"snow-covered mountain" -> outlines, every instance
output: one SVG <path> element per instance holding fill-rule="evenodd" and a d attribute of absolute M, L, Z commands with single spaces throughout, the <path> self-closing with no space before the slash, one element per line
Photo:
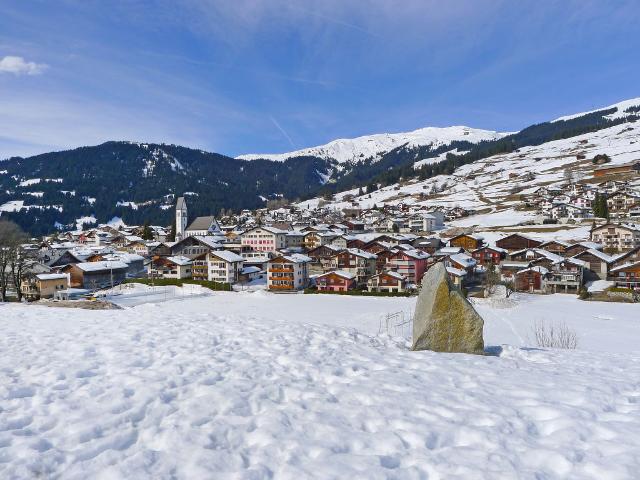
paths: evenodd
<path fill-rule="evenodd" d="M 452 126 L 443 128 L 435 127 L 427 127 L 409 132 L 376 134 L 349 139 L 338 139 L 323 145 L 280 154 L 248 154 L 235 157 L 244 160 L 264 159 L 276 161 L 284 161 L 290 158 L 304 156 L 312 156 L 344 163 L 348 162 L 355 163 L 371 158 L 378 157 L 392 150 L 405 145 L 409 147 L 431 146 L 435 148 L 450 144 L 455 141 L 466 141 L 472 143 L 501 138 L 507 134 L 486 130 L 476 129 L 464 126 Z"/>
<path fill-rule="evenodd" d="M 612 120 L 627 117 L 636 114 L 640 111 L 640 97 L 625 100 L 606 107 L 599 108 L 594 110 L 563 116 L 552 121 L 552 122 L 565 121 L 574 119 L 588 115 L 593 113 L 616 109 L 614 112 L 605 115 L 605 118 Z"/>

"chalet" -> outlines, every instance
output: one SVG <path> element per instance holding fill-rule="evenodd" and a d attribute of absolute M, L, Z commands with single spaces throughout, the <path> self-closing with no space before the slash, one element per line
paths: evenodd
<path fill-rule="evenodd" d="M 354 274 L 358 285 L 365 285 L 367 278 L 376 273 L 376 255 L 356 248 L 351 248 L 340 252 L 331 257 L 330 268 L 333 270 L 342 270 Z"/>
<path fill-rule="evenodd" d="M 581 242 L 573 244 L 566 247 L 563 255 L 566 257 L 574 257 L 578 254 L 590 249 L 597 250 L 602 250 L 602 245 L 594 242 Z"/>
<path fill-rule="evenodd" d="M 506 258 L 507 251 L 498 247 L 485 246 L 474 250 L 471 252 L 471 256 L 475 259 L 478 264 L 485 265 L 497 265 Z"/>
<path fill-rule="evenodd" d="M 170 257 L 162 257 L 154 258 L 152 262 L 149 265 L 149 273 L 152 278 L 171 278 L 175 279 L 192 278 L 192 259 L 184 256 L 174 256 Z"/>
<path fill-rule="evenodd" d="M 599 243 L 603 245 L 606 251 L 623 251 L 630 250 L 636 247 L 640 246 L 640 227 L 633 225 L 608 223 L 603 225 L 594 227 L 590 233 L 590 237 L 591 241 Z"/>
<path fill-rule="evenodd" d="M 515 274 L 514 286 L 516 291 L 520 291 L 534 293 L 536 292 L 541 293 L 545 291 L 546 287 L 546 279 L 549 273 L 546 268 L 539 266 L 534 266 L 532 267 L 517 271 Z"/>
<path fill-rule="evenodd" d="M 222 235 L 222 231 L 218 222 L 214 216 L 203 216 L 199 217 L 196 217 L 193 221 L 185 230 L 184 234 L 186 237 L 191 236 L 211 236 Z"/>
<path fill-rule="evenodd" d="M 356 276 L 352 273 L 339 270 L 335 270 L 323 274 L 316 277 L 316 286 L 319 291 L 348 291 L 356 288 Z"/>
<path fill-rule="evenodd" d="M 286 248 L 287 244 L 286 236 L 288 232 L 273 227 L 259 226 L 246 231 L 242 235 L 241 240 L 241 244 L 250 246 L 256 251 L 267 253 L 275 253 L 279 250 Z"/>
<path fill-rule="evenodd" d="M 432 255 L 438 250 L 444 246 L 443 242 L 438 238 L 435 237 L 431 238 L 418 237 L 412 244 L 415 247 L 428 253 Z"/>
<path fill-rule="evenodd" d="M 568 243 L 555 240 L 551 240 L 543 243 L 539 245 L 539 248 L 543 249 L 549 252 L 554 253 L 558 255 L 564 255 L 566 250 L 569 246 Z M 575 252 L 578 253 L 580 252 Z"/>
<path fill-rule="evenodd" d="M 617 255 L 615 256 L 613 261 L 610 265 L 610 269 L 616 268 L 624 264 L 637 262 L 640 261 L 640 246 L 633 249 Z"/>
<path fill-rule="evenodd" d="M 148 247 L 145 241 L 141 240 L 136 240 L 129 243 L 124 247 L 126 251 L 130 253 L 135 254 L 142 256 L 146 256 L 148 253 Z"/>
<path fill-rule="evenodd" d="M 397 251 L 388 250 L 379 251 L 376 255 L 376 273 L 380 273 L 387 270 L 387 264 L 390 258 L 396 255 Z"/>
<path fill-rule="evenodd" d="M 548 272 L 548 276 L 546 280 L 546 286 L 548 292 L 555 293 L 577 293 L 584 283 L 584 269 L 587 268 L 587 263 L 578 259 L 572 258 L 568 258 L 552 264 Z"/>
<path fill-rule="evenodd" d="M 241 256 L 229 251 L 223 250 L 209 252 L 206 256 L 208 267 L 208 273 L 207 280 L 216 282 L 233 284 L 238 281 L 245 259 Z"/>
<path fill-rule="evenodd" d="M 70 264 L 65 266 L 61 270 L 64 274 L 69 274 L 69 286 L 73 288 L 79 288 L 92 289 L 107 288 L 120 283 L 125 280 L 128 267 L 126 263 L 118 261 L 105 261 L 103 262 L 97 262 Z"/>
<path fill-rule="evenodd" d="M 483 238 L 479 236 L 475 235 L 467 234 L 460 234 L 450 239 L 448 243 L 450 247 L 459 247 L 465 250 L 470 252 L 479 249 L 483 244 Z"/>
<path fill-rule="evenodd" d="M 62 290 L 66 290 L 69 286 L 69 275 L 62 273 L 43 273 L 41 274 L 29 274 L 23 278 L 20 288 L 23 296 L 27 301 L 32 301 L 41 299 L 54 297 L 55 292 Z"/>
<path fill-rule="evenodd" d="M 613 262 L 614 258 L 600 251 L 592 249 L 590 249 L 571 257 L 586 262 L 585 273 L 585 280 L 596 279 L 606 280 L 609 272 L 610 264 Z"/>
<path fill-rule="evenodd" d="M 381 272 L 369 278 L 367 282 L 367 290 L 370 292 L 396 292 L 398 293 L 406 291 L 407 281 L 400 273 L 391 271 L 384 271 L 386 272 Z"/>
<path fill-rule="evenodd" d="M 418 250 L 401 250 L 388 257 L 387 262 L 387 269 L 398 272 L 404 277 L 405 277 L 408 283 L 417 284 L 421 281 L 423 276 L 427 269 L 428 263 L 430 256 L 428 253 Z"/>
<path fill-rule="evenodd" d="M 370 253 L 377 254 L 382 251 L 389 250 L 394 246 L 389 243 L 383 242 L 378 240 L 374 240 L 369 242 L 361 248 L 361 249 Z"/>
<path fill-rule="evenodd" d="M 616 286 L 622 288 L 627 288 L 636 290 L 640 290 L 640 261 L 633 262 L 629 262 L 611 269 L 610 272 L 609 280 L 614 281 Z"/>
<path fill-rule="evenodd" d="M 330 244 L 333 240 L 339 236 L 338 234 L 331 232 L 318 232 L 312 231 L 304 234 L 303 246 L 310 250 L 322 245 Z"/>
<path fill-rule="evenodd" d="M 348 248 L 348 242 L 355 239 L 356 238 L 350 235 L 340 235 L 333 239 L 331 243 L 332 245 L 341 249 L 345 249 Z"/>
<path fill-rule="evenodd" d="M 355 248 L 362 249 L 366 244 L 366 242 L 361 239 L 357 238 L 354 238 L 347 241 L 347 248 Z"/>
<path fill-rule="evenodd" d="M 52 267 L 59 267 L 64 266 L 70 264 L 76 264 L 84 262 L 90 254 L 82 254 L 68 250 L 63 253 L 57 257 L 54 261 L 50 262 L 48 266 Z"/>
<path fill-rule="evenodd" d="M 174 243 L 168 242 L 170 243 L 160 242 L 157 242 L 148 244 L 148 254 L 150 257 L 157 256 L 171 256 L 171 247 Z"/>
<path fill-rule="evenodd" d="M 433 253 L 433 256 L 437 258 L 442 258 L 457 254 L 464 253 L 465 250 L 461 247 L 444 247 L 440 249 Z"/>
<path fill-rule="evenodd" d="M 617 191 L 607 196 L 607 204 L 609 215 L 616 217 L 627 216 L 629 210 L 640 205 L 640 195 L 625 191 Z"/>
<path fill-rule="evenodd" d="M 100 255 L 101 259 L 100 261 L 120 261 L 127 264 L 127 277 L 134 278 L 146 275 L 145 274 L 144 256 L 130 253 L 118 252 L 104 255 Z"/>
<path fill-rule="evenodd" d="M 518 233 L 514 233 L 503 238 L 495 242 L 495 246 L 504 249 L 508 251 L 515 251 L 524 249 L 529 248 L 535 248 L 539 246 L 542 242 L 530 238 Z"/>
<path fill-rule="evenodd" d="M 524 261 L 504 261 L 499 265 L 501 281 L 514 281 L 515 277 L 515 274 L 519 271 L 532 267 L 532 262 Z"/>
<path fill-rule="evenodd" d="M 453 284 L 459 288 L 463 288 L 465 286 L 467 275 L 467 271 L 465 270 L 456 268 L 451 266 L 447 266 L 446 269 L 449 277 Z"/>
<path fill-rule="evenodd" d="M 477 262 L 470 256 L 464 253 L 460 253 L 452 255 L 445 259 L 445 266 L 465 271 L 467 275 L 467 279 L 473 276 Z"/>
<path fill-rule="evenodd" d="M 304 255 L 295 254 L 284 256 L 279 256 L 273 259 L 269 260 L 267 268 L 267 286 L 269 290 L 276 291 L 292 291 L 301 290 L 307 287 L 309 279 L 307 266 L 311 262 L 311 258 Z"/>
<path fill-rule="evenodd" d="M 171 256 L 184 256 L 192 258 L 211 251 L 221 249 L 222 245 L 219 241 L 219 237 L 209 236 L 186 236 L 181 240 L 177 242 L 170 247 L 171 252 Z"/>

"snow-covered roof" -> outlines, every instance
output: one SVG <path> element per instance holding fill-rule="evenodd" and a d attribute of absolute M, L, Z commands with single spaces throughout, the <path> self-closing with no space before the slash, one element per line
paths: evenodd
<path fill-rule="evenodd" d="M 623 270 L 630 267 L 640 266 L 640 261 L 636 261 L 634 262 L 628 262 L 617 267 L 611 269 L 609 273 L 614 273 L 618 271 Z"/>
<path fill-rule="evenodd" d="M 261 271 L 261 270 L 259 267 L 255 266 L 247 266 L 242 269 L 242 273 L 245 274 L 257 273 Z"/>
<path fill-rule="evenodd" d="M 230 263 L 242 262 L 246 260 L 243 257 L 233 252 L 226 250 L 218 250 L 210 252 L 210 256 L 214 256 L 226 261 Z"/>
<path fill-rule="evenodd" d="M 598 258 L 599 258 L 607 263 L 610 263 L 614 261 L 613 257 L 605 253 L 598 250 L 593 249 L 589 249 L 575 256 L 579 256 L 588 253 Z"/>
<path fill-rule="evenodd" d="M 540 273 L 544 275 L 550 272 L 545 267 L 539 266 L 533 266 L 516 272 L 516 275 L 521 274 L 525 272 L 532 271 Z"/>
<path fill-rule="evenodd" d="M 75 265 L 84 272 L 92 272 L 106 270 L 127 269 L 128 265 L 121 261 L 101 261 L 97 262 L 91 262 L 79 263 Z"/>
<path fill-rule="evenodd" d="M 342 270 L 337 270 L 333 271 L 327 272 L 317 276 L 317 278 L 318 278 L 332 274 L 334 274 L 346 279 L 349 280 L 356 278 L 356 275 Z"/>
<path fill-rule="evenodd" d="M 347 250 L 350 254 L 361 257 L 361 258 L 372 259 L 377 259 L 377 255 L 374 254 L 357 248 L 348 248 Z"/>
<path fill-rule="evenodd" d="M 378 275 L 386 275 L 390 276 L 399 280 L 405 280 L 405 277 L 401 274 L 397 272 L 391 271 L 385 271 Z"/>
<path fill-rule="evenodd" d="M 463 253 L 457 253 L 459 254 L 452 255 L 448 258 L 452 261 L 456 263 L 464 266 L 468 268 L 468 267 L 472 267 L 476 265 L 477 263 L 475 259 L 468 255 Z"/>
<path fill-rule="evenodd" d="M 188 265 L 192 263 L 192 261 L 190 258 L 183 256 L 179 255 L 181 256 L 174 256 L 168 257 L 165 259 L 177 265 L 183 266 Z"/>
<path fill-rule="evenodd" d="M 467 274 L 468 273 L 464 270 L 459 269 L 452 267 L 446 267 L 446 269 L 448 273 L 458 277 L 461 277 Z"/>
<path fill-rule="evenodd" d="M 420 250 L 414 249 L 410 249 L 412 250 L 405 250 L 401 253 L 415 259 L 426 259 L 430 257 L 430 255 L 426 252 Z"/>
<path fill-rule="evenodd" d="M 37 274 L 35 275 L 38 280 L 46 281 L 49 280 L 55 280 L 64 279 L 68 278 L 67 274 L 46 273 L 48 274 Z"/>

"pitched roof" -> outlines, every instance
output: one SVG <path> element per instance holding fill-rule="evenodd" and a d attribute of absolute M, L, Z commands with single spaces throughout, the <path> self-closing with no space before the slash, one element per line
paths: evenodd
<path fill-rule="evenodd" d="M 166 260 L 171 262 L 177 265 L 183 266 L 188 265 L 192 263 L 192 261 L 190 258 L 183 256 L 172 256 L 170 257 L 166 257 Z"/>
<path fill-rule="evenodd" d="M 214 232 L 221 232 L 220 226 L 214 216 L 202 216 L 200 217 L 196 217 L 191 224 L 187 227 L 186 231 L 191 231 L 195 230 L 197 231 L 204 230 Z"/>
<path fill-rule="evenodd" d="M 180 196 L 182 197 L 178 197 L 176 205 L 176 209 L 178 209 L 183 210 L 187 208 L 186 206 L 186 202 L 184 198 L 184 197 Z"/>
<path fill-rule="evenodd" d="M 119 261 L 102 261 L 98 262 L 93 262 L 79 263 L 75 265 L 84 272 L 93 272 L 105 270 L 111 270 L 126 269 L 129 267 L 126 263 Z"/>
<path fill-rule="evenodd" d="M 316 278 L 318 278 L 330 275 L 330 274 L 334 274 L 348 280 L 352 280 L 352 279 L 356 278 L 356 275 L 349 272 L 344 271 L 340 270 L 337 270 L 333 271 L 327 272 L 317 276 Z"/>
<path fill-rule="evenodd" d="M 241 262 L 245 260 L 242 256 L 236 254 L 236 253 L 226 250 L 218 250 L 210 252 L 210 256 L 215 256 L 226 261 L 230 263 Z"/>

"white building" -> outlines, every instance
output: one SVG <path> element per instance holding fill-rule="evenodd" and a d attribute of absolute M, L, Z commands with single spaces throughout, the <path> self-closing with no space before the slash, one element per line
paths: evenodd
<path fill-rule="evenodd" d="M 278 291 L 290 291 L 301 290 L 307 287 L 309 279 L 308 276 L 308 265 L 312 260 L 311 258 L 300 254 L 292 254 L 290 255 L 277 257 L 269 261 L 267 269 L 268 275 L 267 285 L 269 290 Z"/>
<path fill-rule="evenodd" d="M 287 231 L 272 227 L 260 226 L 246 231 L 241 235 L 241 244 L 252 247 L 254 251 L 269 253 L 269 252 L 274 253 L 287 247 Z"/>
<path fill-rule="evenodd" d="M 175 237 L 175 241 L 181 241 L 184 237 L 188 219 L 187 210 L 187 206 L 184 197 L 180 197 L 177 199 L 176 210 L 176 220 Z"/>
<path fill-rule="evenodd" d="M 210 252 L 206 255 L 207 267 L 207 280 L 216 282 L 233 284 L 238 282 L 242 270 L 242 266 L 245 259 L 241 256 L 226 250 L 219 250 Z"/>

